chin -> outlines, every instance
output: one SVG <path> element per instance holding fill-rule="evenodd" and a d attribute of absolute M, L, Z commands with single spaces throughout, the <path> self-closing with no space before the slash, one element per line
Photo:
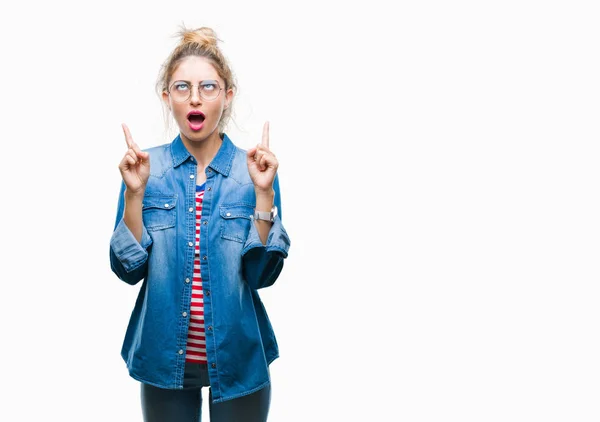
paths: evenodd
<path fill-rule="evenodd" d="M 197 132 L 187 129 L 183 133 L 186 138 L 191 141 L 201 142 L 207 139 L 213 134 L 214 130 L 209 132 L 206 128 L 201 129 L 203 130 Z"/>

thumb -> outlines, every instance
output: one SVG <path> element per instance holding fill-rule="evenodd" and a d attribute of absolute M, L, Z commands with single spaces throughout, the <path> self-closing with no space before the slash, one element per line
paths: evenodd
<path fill-rule="evenodd" d="M 247 163 L 254 162 L 254 156 L 256 152 L 257 148 L 255 146 L 247 151 Z"/>

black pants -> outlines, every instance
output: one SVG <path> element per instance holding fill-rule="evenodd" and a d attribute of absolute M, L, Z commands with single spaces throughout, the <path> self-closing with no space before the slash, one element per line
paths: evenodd
<path fill-rule="evenodd" d="M 202 397 L 201 392 L 202 387 L 209 387 L 208 370 L 206 364 L 186 363 L 183 389 L 164 389 L 141 383 L 141 399 L 144 422 L 201 422 Z M 269 385 L 264 388 L 249 395 L 212 405 L 212 394 L 209 389 L 209 414 L 211 422 L 266 422 L 270 405 L 271 390 Z"/>

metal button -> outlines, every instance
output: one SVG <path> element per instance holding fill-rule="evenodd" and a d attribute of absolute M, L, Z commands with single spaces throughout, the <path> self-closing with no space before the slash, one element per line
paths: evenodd
<path fill-rule="evenodd" d="M 190 281 L 189 277 L 188 279 L 187 277 L 185 280 L 186 283 L 189 283 Z"/>
<path fill-rule="evenodd" d="M 213 171 L 209 168 L 208 171 L 209 173 Z"/>
<path fill-rule="evenodd" d="M 205 254 L 203 257 L 203 260 L 206 260 L 207 258 L 207 257 Z"/>
<path fill-rule="evenodd" d="M 212 325 L 211 327 L 210 325 L 208 328 L 209 331 L 212 331 L 213 329 Z"/>
<path fill-rule="evenodd" d="M 186 317 L 187 316 L 187 312 L 184 311 L 182 314 L 183 317 Z"/>
<path fill-rule="evenodd" d="M 194 179 L 195 176 L 192 174 L 190 175 L 190 179 Z"/>
<path fill-rule="evenodd" d="M 206 290 L 205 292 L 206 296 L 210 296 L 210 290 Z"/>
<path fill-rule="evenodd" d="M 192 244 L 194 243 L 190 242 L 188 244 L 190 247 L 194 245 Z"/>
<path fill-rule="evenodd" d="M 167 209 L 169 206 L 168 202 L 167 204 L 164 205 Z"/>
<path fill-rule="evenodd" d="M 213 189 L 210 187 L 209 186 L 208 191 L 211 191 Z"/>
<path fill-rule="evenodd" d="M 207 223 L 207 222 L 205 219 L 203 223 L 205 226 Z"/>
<path fill-rule="evenodd" d="M 193 212 L 194 209 L 191 207 L 189 208 L 189 212 Z"/>
<path fill-rule="evenodd" d="M 178 353 L 179 353 L 181 356 L 184 352 L 181 348 Z"/>
<path fill-rule="evenodd" d="M 227 212 L 226 215 L 228 217 L 232 216 L 231 215 L 231 213 Z"/>
<path fill-rule="evenodd" d="M 211 366 L 212 368 L 216 368 L 216 364 L 214 363 L 212 363 Z"/>

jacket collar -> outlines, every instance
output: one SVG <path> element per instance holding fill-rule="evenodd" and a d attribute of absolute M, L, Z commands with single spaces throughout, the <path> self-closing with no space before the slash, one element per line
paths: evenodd
<path fill-rule="evenodd" d="M 235 154 L 236 147 L 225 133 L 223 133 L 222 143 L 216 155 L 208 166 L 209 167 L 225 176 L 229 176 Z M 173 166 L 177 167 L 192 156 L 186 148 L 181 138 L 179 133 L 171 144 L 171 151 L 173 162 Z"/>

